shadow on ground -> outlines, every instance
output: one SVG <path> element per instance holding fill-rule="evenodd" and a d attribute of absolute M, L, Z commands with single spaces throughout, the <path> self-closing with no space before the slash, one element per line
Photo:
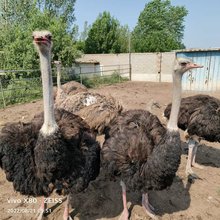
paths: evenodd
<path fill-rule="evenodd" d="M 72 217 L 77 217 L 81 220 L 92 220 L 104 218 L 113 218 L 119 216 L 122 211 L 123 207 L 122 206 L 121 189 L 119 181 L 114 182 L 110 181 L 106 181 L 104 178 L 99 176 L 96 180 L 92 182 L 85 192 L 75 195 L 71 195 L 71 204 L 74 210 L 71 214 Z M 168 189 L 161 191 L 153 192 L 152 190 L 149 194 L 149 198 L 151 203 L 155 208 L 155 213 L 160 216 L 169 213 L 169 214 L 183 210 L 186 210 L 189 206 L 191 201 L 189 191 L 190 187 L 190 183 L 184 184 L 183 180 L 177 176 L 174 180 L 172 186 Z M 141 206 L 141 192 L 128 192 L 127 197 L 130 204 L 129 211 L 132 216 L 132 210 L 135 205 Z M 146 215 L 143 209 L 140 206 L 140 215 L 144 216 Z"/>

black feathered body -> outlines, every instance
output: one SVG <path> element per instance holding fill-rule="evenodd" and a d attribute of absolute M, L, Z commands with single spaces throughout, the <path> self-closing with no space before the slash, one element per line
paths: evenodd
<path fill-rule="evenodd" d="M 16 123 L 9 123 L 5 125 L 2 129 L 0 136 L 0 159 L 1 167 L 4 171 L 6 175 L 6 179 L 11 182 L 13 182 L 14 189 L 22 194 L 36 196 L 47 195 L 52 192 L 52 188 L 49 187 L 47 183 L 41 181 L 37 174 L 36 166 L 34 156 L 34 149 L 36 145 L 40 128 L 43 122 L 38 123 L 36 120 L 34 123 L 24 123 L 20 122 Z"/>
<path fill-rule="evenodd" d="M 131 190 L 140 190 L 145 193 L 149 190 L 161 190 L 171 185 L 176 172 L 179 166 L 181 153 L 179 132 L 170 132 L 166 130 L 160 122 L 158 118 L 149 112 L 142 110 L 129 110 L 129 111 L 122 113 L 114 122 L 106 134 L 106 139 L 101 150 L 103 165 L 112 176 L 120 176 Z"/>
<path fill-rule="evenodd" d="M 206 95 L 196 95 L 182 99 L 178 119 L 178 125 L 182 130 L 186 130 L 190 136 L 195 135 L 204 139 L 208 141 L 214 142 L 216 141 L 220 142 L 220 101 L 216 98 Z M 164 112 L 165 117 L 169 118 L 170 114 L 171 104 L 169 104 L 166 108 Z"/>
<path fill-rule="evenodd" d="M 66 193 L 70 190 L 76 192 L 81 191 L 86 188 L 91 180 L 94 180 L 99 173 L 100 161 L 100 148 L 98 144 L 95 140 L 95 135 L 91 131 L 88 125 L 78 116 L 70 113 L 62 109 L 62 110 L 55 110 L 55 118 L 58 125 L 59 129 L 56 133 L 50 136 L 45 136 L 40 133 L 35 150 L 35 155 L 36 165 L 41 179 L 49 183 L 52 182 L 57 190 Z"/>
<path fill-rule="evenodd" d="M 55 118 L 60 129 L 54 134 L 46 137 L 41 134 L 40 129 L 43 123 L 43 113 L 35 117 L 31 123 L 13 123 L 5 126 L 2 130 L 0 144 L 1 166 L 5 172 L 7 180 L 13 182 L 15 190 L 27 195 L 39 196 L 43 195 L 48 196 L 52 191 L 54 187 L 59 191 L 65 192 L 72 191 L 77 192 L 82 190 L 88 186 L 89 181 L 95 179 L 99 172 L 100 160 L 99 156 L 100 152 L 99 145 L 95 140 L 94 135 L 86 124 L 82 120 L 82 119 L 63 110 L 55 110 Z"/>

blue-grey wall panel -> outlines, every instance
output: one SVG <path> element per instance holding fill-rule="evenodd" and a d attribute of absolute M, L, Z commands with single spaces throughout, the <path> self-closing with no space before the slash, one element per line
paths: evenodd
<path fill-rule="evenodd" d="M 220 90 L 220 51 L 195 51 L 189 52 L 183 51 L 185 52 L 177 52 L 177 57 L 187 57 L 191 59 L 195 62 L 204 66 L 202 69 L 194 69 L 183 75 L 183 89 L 185 90 L 206 91 L 213 91 Z"/>

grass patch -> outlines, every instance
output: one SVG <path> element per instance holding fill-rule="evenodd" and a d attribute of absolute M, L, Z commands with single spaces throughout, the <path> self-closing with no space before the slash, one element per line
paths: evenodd
<path fill-rule="evenodd" d="M 42 87 L 40 78 L 28 78 L 26 79 L 12 79 L 7 83 L 7 87 L 0 91 L 0 108 L 3 108 L 5 104 L 6 106 L 15 104 L 20 103 L 30 102 L 30 101 L 38 99 L 42 97 Z"/>
<path fill-rule="evenodd" d="M 96 75 L 92 77 L 84 77 L 82 78 L 82 82 L 86 87 L 91 88 L 99 87 L 101 85 L 109 85 L 118 83 L 126 81 L 128 81 L 128 78 L 124 78 L 119 75 L 120 74 L 115 73 L 114 74 L 107 76 L 102 76 Z"/>

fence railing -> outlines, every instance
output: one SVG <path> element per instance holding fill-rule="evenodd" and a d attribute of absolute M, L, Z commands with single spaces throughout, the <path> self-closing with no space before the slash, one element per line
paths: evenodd
<path fill-rule="evenodd" d="M 42 85 L 39 68 L 34 70 L 0 70 L 0 108 L 3 108 L 9 105 L 20 103 L 28 102 L 32 100 L 36 100 L 42 98 Z M 129 77 L 129 65 L 114 65 L 110 66 L 107 66 L 94 72 L 83 69 L 82 66 L 79 70 L 79 67 L 68 67 L 62 68 L 61 77 L 61 83 L 63 84 L 69 81 L 74 80 L 79 82 L 84 85 L 88 87 L 94 87 L 100 84 L 109 84 L 119 82 L 124 79 Z M 55 87 L 57 84 L 57 69 L 53 67 L 52 71 L 53 83 Z"/>

